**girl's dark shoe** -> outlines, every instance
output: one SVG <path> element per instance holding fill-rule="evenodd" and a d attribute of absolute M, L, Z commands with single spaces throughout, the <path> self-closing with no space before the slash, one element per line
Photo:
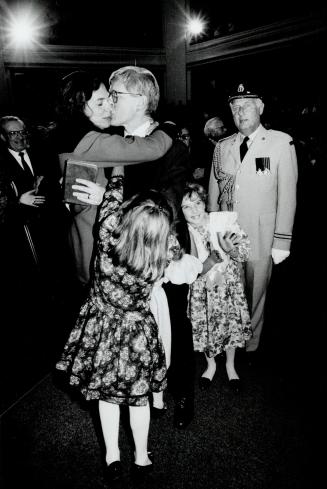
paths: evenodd
<path fill-rule="evenodd" d="M 200 377 L 199 382 L 199 386 L 200 390 L 205 391 L 203 390 L 208 390 L 212 383 L 212 382 L 213 381 L 208 378 L 204 377 Z"/>
<path fill-rule="evenodd" d="M 131 472 L 132 478 L 136 481 L 141 481 L 145 479 L 151 473 L 153 469 L 153 465 L 152 464 L 144 466 L 136 465 L 138 464 L 133 463 L 131 468 Z"/>
<path fill-rule="evenodd" d="M 232 379 L 230 380 L 229 381 L 229 387 L 232 392 L 236 394 L 240 393 L 241 391 L 241 383 L 240 379 Z"/>
<path fill-rule="evenodd" d="M 111 483 L 120 480 L 122 476 L 122 463 L 119 461 L 114 461 L 106 467 L 105 471 L 105 475 L 108 482 Z"/>
<path fill-rule="evenodd" d="M 166 414 L 167 410 L 167 405 L 165 402 L 163 408 L 157 408 L 153 406 L 151 406 L 151 418 L 153 419 L 157 419 L 162 417 Z"/>
<path fill-rule="evenodd" d="M 153 468 L 153 463 L 143 466 L 133 463 L 131 469 L 131 474 L 132 478 L 137 482 L 140 482 L 146 478 L 152 472 Z M 153 462 L 153 452 L 148 452 L 148 456 L 151 462 Z"/>

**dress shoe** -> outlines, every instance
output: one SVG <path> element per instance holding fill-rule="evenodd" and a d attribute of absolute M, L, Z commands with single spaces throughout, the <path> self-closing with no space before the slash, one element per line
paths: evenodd
<path fill-rule="evenodd" d="M 154 419 L 158 419 L 162 417 L 166 414 L 167 410 L 167 405 L 168 404 L 164 403 L 163 408 L 158 408 L 154 406 L 151 406 L 150 410 L 151 412 L 151 418 Z"/>
<path fill-rule="evenodd" d="M 152 452 L 148 452 L 148 457 L 152 463 L 148 465 L 142 466 L 144 465 L 139 465 L 135 463 L 132 464 L 131 471 L 131 475 L 134 480 L 134 481 L 139 482 L 143 481 L 152 471 L 153 469 L 153 461 L 154 457 Z"/>
<path fill-rule="evenodd" d="M 194 407 L 193 400 L 187 397 L 183 397 L 176 401 L 174 416 L 174 426 L 179 429 L 185 429 L 189 424 L 192 420 L 194 415 Z"/>
<path fill-rule="evenodd" d="M 241 392 L 241 383 L 240 379 L 230 379 L 228 384 L 230 389 L 233 393 L 237 394 Z"/>
<path fill-rule="evenodd" d="M 120 480 L 122 476 L 122 463 L 119 461 L 114 461 L 106 467 L 105 471 L 105 475 L 108 482 L 111 483 Z"/>
<path fill-rule="evenodd" d="M 212 383 L 212 381 L 208 378 L 204 377 L 200 377 L 199 382 L 199 386 L 200 390 L 204 391 L 209 389 Z"/>

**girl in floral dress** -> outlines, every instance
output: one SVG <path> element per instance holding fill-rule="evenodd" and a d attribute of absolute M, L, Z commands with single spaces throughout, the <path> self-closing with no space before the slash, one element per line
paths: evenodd
<path fill-rule="evenodd" d="M 201 185 L 190 183 L 185 190 L 182 205 L 182 209 L 190 231 L 192 247 L 191 252 L 203 262 L 203 272 L 190 287 L 188 314 L 192 323 L 194 347 L 196 351 L 204 352 L 207 363 L 207 367 L 200 380 L 200 386 L 203 390 L 209 387 L 216 370 L 215 356 L 226 351 L 226 369 L 230 388 L 236 392 L 240 390 L 240 381 L 234 365 L 235 348 L 243 348 L 246 342 L 251 336 L 251 326 L 249 313 L 240 273 L 239 263 L 247 260 L 249 253 L 249 240 L 244 232 L 237 223 L 237 212 L 218 212 L 206 213 L 205 208 L 206 193 Z"/>
<path fill-rule="evenodd" d="M 166 386 L 166 370 L 165 353 L 156 322 L 150 310 L 150 297 L 153 285 L 163 276 L 166 267 L 173 255 L 179 252 L 178 242 L 171 232 L 171 211 L 164 198 L 160 193 L 153 191 L 142 192 L 123 203 L 123 171 L 117 166 L 108 185 L 99 214 L 99 236 L 92 283 L 88 298 L 82 307 L 76 324 L 71 333 L 56 368 L 69 372 L 71 385 L 78 387 L 87 400 L 98 399 L 100 418 L 106 447 L 107 477 L 111 480 L 119 478 L 122 472 L 118 441 L 120 410 L 119 405 L 129 405 L 130 422 L 135 445 L 135 462 L 132 467 L 135 473 L 150 469 L 151 462 L 147 448 L 150 413 L 148 398 L 150 392 L 161 392 Z"/>

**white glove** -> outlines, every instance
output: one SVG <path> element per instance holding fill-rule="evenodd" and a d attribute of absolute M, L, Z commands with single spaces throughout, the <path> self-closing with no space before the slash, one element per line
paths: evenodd
<path fill-rule="evenodd" d="M 272 249 L 271 253 L 274 264 L 278 264 L 285 260 L 290 254 L 290 251 L 273 248 Z"/>

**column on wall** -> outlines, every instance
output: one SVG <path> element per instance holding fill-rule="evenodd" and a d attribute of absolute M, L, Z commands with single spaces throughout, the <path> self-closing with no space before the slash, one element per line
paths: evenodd
<path fill-rule="evenodd" d="M 2 113 L 7 111 L 10 106 L 11 98 L 11 94 L 9 88 L 8 77 L 8 73 L 5 66 L 4 51 L 3 37 L 2 33 L 1 18 L 0 19 L 0 112 Z"/>
<path fill-rule="evenodd" d="M 186 52 L 185 37 L 185 16 L 186 0 L 167 0 L 162 2 L 163 10 L 163 34 L 164 46 L 166 54 L 166 71 L 165 96 L 166 102 L 170 104 L 186 104 L 187 98 Z"/>

